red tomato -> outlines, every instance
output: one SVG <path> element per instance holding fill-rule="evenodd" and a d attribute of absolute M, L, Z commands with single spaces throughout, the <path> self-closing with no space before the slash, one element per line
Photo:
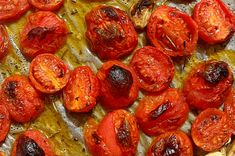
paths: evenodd
<path fill-rule="evenodd" d="M 45 0 L 47 1 L 43 0 L 29 0 L 29 3 L 35 7 L 36 8 L 41 9 L 39 10 L 44 10 L 51 11 L 59 9 L 64 3 L 64 0 Z"/>
<path fill-rule="evenodd" d="M 6 28 L 2 25 L 0 25 L 0 60 L 8 53 L 9 49 L 9 43 L 10 45 L 9 40 L 8 34 Z"/>
<path fill-rule="evenodd" d="M 0 23 L 2 23 L 17 19 L 18 18 L 22 15 L 29 10 L 30 6 L 27 0 L 1 0 L 0 3 Z"/>
<path fill-rule="evenodd" d="M 45 53 L 54 53 L 61 47 L 65 44 L 68 32 L 65 22 L 58 17 L 57 16 L 57 15 L 51 12 L 45 11 L 38 11 L 40 12 L 32 13 L 28 16 L 26 24 L 23 29 L 20 35 L 20 43 L 22 50 L 23 54 L 30 59 L 31 59 L 38 55 L 38 54 Z"/>
<path fill-rule="evenodd" d="M 40 54 L 34 58 L 30 65 L 30 68 L 29 77 L 31 81 L 33 86 L 38 90 L 44 93 L 54 93 L 60 90 L 65 87 L 69 80 L 70 74 L 70 72 L 67 65 L 59 58 L 52 54 Z"/>
<path fill-rule="evenodd" d="M 229 139 L 231 136 L 230 123 L 228 118 L 226 114 L 223 112 L 215 108 L 208 108 L 200 113 L 195 120 L 192 125 L 191 133 L 194 143 L 199 147 L 208 152 L 217 150 L 221 148 Z"/>
<path fill-rule="evenodd" d="M 169 87 L 169 85 L 172 80 L 174 76 L 174 65 L 170 57 L 169 57 L 160 51 L 153 47 L 147 46 L 137 50 L 134 55 L 131 61 L 130 65 L 132 66 L 136 73 L 139 81 L 139 87 L 146 91 L 151 92 L 158 92 L 163 90 Z"/>
<path fill-rule="evenodd" d="M 186 56 L 191 55 L 194 51 L 195 50 L 198 38 L 198 29 L 197 25 L 189 15 L 180 11 L 175 8 L 167 6 L 160 6 L 154 11 L 149 20 L 147 27 L 147 33 L 148 37 L 153 45 L 165 53 L 170 56 L 176 57 L 177 56 Z"/>
<path fill-rule="evenodd" d="M 89 120 L 86 124 L 84 130 L 84 134 L 86 145 L 87 145 L 90 152 L 95 156 L 97 155 L 102 156 L 113 156 L 113 153 L 115 153 L 115 156 L 130 156 L 135 154 L 136 152 L 137 145 L 139 141 L 139 134 L 137 124 L 134 117 L 131 114 L 124 110 L 115 110 L 115 111 L 108 113 L 102 120 L 99 125 L 96 125 L 96 124 L 93 120 Z"/>
<path fill-rule="evenodd" d="M 164 92 L 154 96 L 147 96 L 142 100 L 140 102 L 136 110 L 135 115 L 139 125 L 143 132 L 150 136 L 154 135 L 158 135 L 166 132 L 176 130 L 182 126 L 183 124 L 187 119 L 189 111 L 189 109 L 184 97 L 181 91 L 177 89 L 171 88 L 167 89 L 169 90 L 164 91 Z"/>
<path fill-rule="evenodd" d="M 233 88 L 229 94 L 224 103 L 224 112 L 228 115 L 229 119 L 230 122 L 231 120 L 231 127 L 233 131 L 234 135 L 235 133 L 235 115 L 234 117 L 235 111 L 235 91 Z"/>
<path fill-rule="evenodd" d="M 36 118 L 44 109 L 44 103 L 41 97 L 38 93 L 31 85 L 27 77 L 18 75 L 13 75 L 5 79 L 1 86 L 1 94 L 0 92 L 1 99 L 1 103 L 6 106 L 10 114 L 11 118 L 12 119 L 17 122 L 24 123 L 32 120 Z"/>
<path fill-rule="evenodd" d="M 67 85 L 63 90 L 63 94 L 64 104 L 66 108 L 70 111 L 75 112 L 87 112 L 94 108 L 96 104 L 96 100 L 99 94 L 99 83 L 98 79 L 94 74 L 91 69 L 87 66 L 81 66 L 76 68 L 75 68 L 71 75 L 71 77 Z"/>
<path fill-rule="evenodd" d="M 133 104 L 138 95 L 138 84 L 136 75 L 133 69 L 131 68 L 119 61 L 109 61 L 105 63 L 104 63 L 100 70 L 98 71 L 97 76 L 99 78 L 101 86 L 100 94 L 101 98 L 101 104 L 108 109 L 115 109 L 127 107 Z"/>
<path fill-rule="evenodd" d="M 201 38 L 208 43 L 211 44 L 219 43 L 224 41 L 231 37 L 233 33 L 235 30 L 235 19 L 234 21 L 235 16 L 224 3 L 220 0 L 202 0 L 195 6 L 194 10 L 193 15 L 194 20 L 197 22 L 199 29 L 199 37 Z"/>
<path fill-rule="evenodd" d="M 86 22 L 87 26 L 86 36 L 91 45 L 92 51 L 98 55 L 102 59 L 117 59 L 126 55 L 130 54 L 137 45 L 137 34 L 131 21 L 126 13 L 119 9 L 111 6 L 101 5 L 91 10 L 85 17 Z"/>
<path fill-rule="evenodd" d="M 187 135 L 181 131 L 175 131 L 173 132 L 167 132 L 156 137 L 151 144 L 146 154 L 146 156 L 193 156 L 193 149 L 191 141 Z"/>
<path fill-rule="evenodd" d="M 234 80 L 232 72 L 227 63 L 221 61 L 209 60 L 211 61 L 204 62 L 200 64 L 191 71 L 188 76 L 184 84 L 184 93 L 186 97 L 188 103 L 193 107 L 200 110 L 203 110 L 207 108 L 214 107 L 218 107 L 223 103 L 231 88 Z"/>
<path fill-rule="evenodd" d="M 20 155 L 24 156 L 28 155 L 47 156 L 54 156 L 54 154 L 51 146 L 48 139 L 39 131 L 37 130 L 29 130 L 18 136 L 13 146 L 13 149 L 11 153 L 11 156 L 16 156 Z"/>
<path fill-rule="evenodd" d="M 0 143 L 4 141 L 9 131 L 11 122 L 10 123 L 10 118 L 9 113 L 5 106 L 0 104 Z"/>

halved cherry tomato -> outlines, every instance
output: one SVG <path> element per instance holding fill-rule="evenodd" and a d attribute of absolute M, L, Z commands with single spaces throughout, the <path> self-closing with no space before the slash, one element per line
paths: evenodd
<path fill-rule="evenodd" d="M 194 51 L 195 50 L 198 38 L 198 29 L 197 25 L 189 15 L 180 11 L 175 8 L 163 5 L 163 6 L 158 7 L 152 14 L 149 20 L 147 27 L 147 33 L 148 37 L 153 45 L 161 51 L 162 51 L 168 55 L 173 57 L 180 56 L 186 56 L 191 55 Z"/>
<path fill-rule="evenodd" d="M 85 18 L 87 27 L 86 35 L 91 46 L 93 52 L 97 54 L 101 59 L 117 59 L 126 55 L 130 54 L 137 45 L 137 34 L 131 21 L 126 13 L 119 9 L 111 6 L 102 5 L 93 9 L 87 14 Z"/>
<path fill-rule="evenodd" d="M 18 18 L 22 15 L 29 10 L 30 6 L 28 2 L 28 0 L 0 0 L 0 23 L 2 23 L 17 19 Z"/>
<path fill-rule="evenodd" d="M 189 111 L 189 109 L 184 97 L 181 91 L 177 89 L 171 88 L 169 88 L 169 89 L 157 95 L 147 96 L 142 100 L 140 102 L 136 110 L 135 114 L 137 121 L 144 133 L 148 135 L 157 135 L 170 131 L 176 130 L 182 126 L 183 124 L 187 119 Z"/>
<path fill-rule="evenodd" d="M 124 110 L 115 110 L 115 111 L 108 113 L 102 120 L 98 126 L 94 121 L 90 120 L 87 123 L 84 129 L 84 133 L 85 141 L 87 145 L 89 150 L 94 156 L 96 155 L 103 156 L 103 155 L 108 156 L 112 156 L 115 152 L 115 156 L 130 156 L 135 154 L 138 142 L 139 142 L 139 134 L 137 124 L 135 119 L 131 114 Z"/>
<path fill-rule="evenodd" d="M 8 53 L 9 49 L 9 39 L 8 34 L 6 28 L 2 25 L 0 25 L 0 60 Z"/>
<path fill-rule="evenodd" d="M 27 77 L 18 75 L 13 75 L 5 79 L 1 86 L 1 90 L 0 95 L 1 99 L 1 103 L 6 106 L 10 114 L 11 118 L 12 119 L 17 122 L 24 123 L 32 120 L 36 118 L 44 109 L 44 103 L 40 95 L 31 85 Z"/>
<path fill-rule="evenodd" d="M 147 46 L 137 50 L 134 55 L 131 61 L 130 65 L 132 66 L 136 73 L 139 81 L 139 87 L 149 92 L 158 92 L 163 90 L 167 88 L 172 80 L 174 76 L 174 65 L 170 57 L 153 47 Z"/>
<path fill-rule="evenodd" d="M 99 94 L 99 83 L 98 79 L 94 74 L 90 68 L 91 67 L 85 66 L 82 66 L 75 68 L 71 75 L 71 77 L 67 85 L 63 90 L 63 94 L 64 104 L 66 108 L 70 111 L 75 112 L 87 112 L 94 108 L 96 104 L 96 100 Z"/>
<path fill-rule="evenodd" d="M 203 110 L 207 108 L 215 107 L 219 107 L 223 103 L 231 88 L 234 80 L 232 72 L 227 63 L 226 63 L 222 61 L 210 60 L 211 61 L 204 62 L 196 66 L 189 74 L 184 84 L 184 93 L 186 97 L 188 104 L 197 109 Z"/>
<path fill-rule="evenodd" d="M 235 133 L 235 114 L 234 116 L 235 112 L 235 90 L 233 89 L 232 89 L 225 101 L 224 104 L 224 112 L 228 115 L 229 119 L 229 120 L 231 123 L 231 127 L 233 131 L 234 135 Z"/>
<path fill-rule="evenodd" d="M 70 74 L 70 72 L 67 65 L 59 58 L 52 54 L 40 54 L 34 58 L 30 65 L 30 68 L 29 77 L 31 81 L 33 86 L 38 90 L 44 93 L 54 93 L 60 90 L 65 87 L 69 80 Z"/>
<path fill-rule="evenodd" d="M 235 20 L 234 21 L 235 16 L 232 12 L 221 0 L 202 0 L 195 6 L 194 10 L 193 15 L 194 20 L 197 22 L 199 29 L 199 37 L 201 38 L 208 43 L 211 44 L 219 43 L 224 41 L 231 37 L 233 33 L 235 30 Z"/>
<path fill-rule="evenodd" d="M 9 131 L 11 122 L 10 121 L 10 116 L 8 111 L 6 107 L 5 106 L 0 104 L 0 143 L 4 141 Z"/>
<path fill-rule="evenodd" d="M 194 143 L 205 151 L 212 151 L 217 150 L 223 146 L 229 139 L 231 136 L 231 132 L 229 119 L 225 113 L 215 108 L 208 108 L 200 113 L 195 120 L 192 125 L 191 133 Z"/>
<path fill-rule="evenodd" d="M 146 154 L 146 156 L 193 156 L 193 149 L 191 141 L 187 135 L 181 131 L 175 131 L 173 132 L 167 132 L 156 137 L 151 144 Z"/>
<path fill-rule="evenodd" d="M 51 11 L 59 9 L 64 3 L 64 0 L 29 0 L 29 3 L 35 7 L 41 10 L 44 10 Z"/>
<path fill-rule="evenodd" d="M 105 63 L 104 63 L 100 70 L 98 71 L 97 76 L 99 78 L 101 86 L 100 94 L 101 98 L 101 104 L 108 109 L 115 109 L 127 107 L 133 104 L 138 95 L 138 84 L 136 75 L 133 69 L 131 68 L 119 61 L 109 61 Z"/>
<path fill-rule="evenodd" d="M 62 20 L 55 14 L 51 12 L 47 11 L 38 11 L 40 12 L 32 13 L 28 16 L 26 24 L 23 29 L 20 35 L 20 43 L 22 50 L 23 54 L 30 59 L 31 59 L 38 55 L 38 54 L 47 53 L 55 53 L 59 48 L 63 46 L 66 41 L 67 36 L 68 32 L 65 22 Z"/>
<path fill-rule="evenodd" d="M 37 130 L 29 130 L 18 136 L 18 137 L 15 142 L 12 149 L 11 156 L 50 156 L 54 156 L 53 151 L 48 139 L 39 131 Z"/>

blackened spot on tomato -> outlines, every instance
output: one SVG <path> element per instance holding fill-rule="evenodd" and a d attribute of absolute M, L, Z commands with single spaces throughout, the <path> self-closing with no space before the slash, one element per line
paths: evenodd
<path fill-rule="evenodd" d="M 113 24 L 106 24 L 108 25 L 104 25 L 106 26 L 102 28 L 97 28 L 94 30 L 97 34 L 101 36 L 103 40 L 105 40 L 107 42 L 113 42 L 113 40 L 119 40 L 121 41 L 124 37 L 125 39 L 125 31 L 124 33 L 123 29 L 119 28 L 117 25 Z"/>
<path fill-rule="evenodd" d="M 131 14 L 132 16 L 136 14 L 136 13 L 139 14 L 140 14 L 143 9 L 148 8 L 153 8 L 154 7 L 154 3 L 153 0 L 140 0 L 134 7 L 134 8 L 131 12 Z"/>
<path fill-rule="evenodd" d="M 16 151 L 16 156 L 45 156 L 45 153 L 41 147 L 32 139 L 24 135 L 21 135 L 18 140 Z"/>
<path fill-rule="evenodd" d="M 130 147 L 131 145 L 131 136 L 129 128 L 129 125 L 127 121 L 125 120 L 123 120 L 120 126 L 117 130 L 117 134 L 116 136 L 118 141 L 122 146 L 126 147 Z"/>
<path fill-rule="evenodd" d="M 113 93 L 117 94 L 118 95 L 124 95 L 129 96 L 129 92 L 131 87 L 133 83 L 133 78 L 131 72 L 119 66 L 113 65 L 109 71 L 107 76 L 107 80 L 112 89 Z"/>
<path fill-rule="evenodd" d="M 58 78 L 63 78 L 65 74 L 63 69 L 60 69 L 59 73 L 58 74 Z"/>
<path fill-rule="evenodd" d="M 221 119 L 222 118 L 216 115 L 211 115 L 210 118 L 211 120 L 216 122 L 217 121 Z"/>
<path fill-rule="evenodd" d="M 167 101 L 167 102 L 162 104 L 154 110 L 150 112 L 150 118 L 153 120 L 157 119 L 158 117 L 168 110 L 168 109 L 171 105 L 169 101 Z"/>
<path fill-rule="evenodd" d="M 93 134 L 92 132 L 92 137 L 94 142 L 96 143 L 94 144 L 98 144 L 97 145 L 101 143 L 101 139 L 99 135 L 95 132 Z"/>
<path fill-rule="evenodd" d="M 15 81 L 9 81 L 6 85 L 5 89 L 4 87 L 4 92 L 9 98 L 14 99 L 16 98 L 16 94 L 17 82 Z"/>
<path fill-rule="evenodd" d="M 32 40 L 37 37 L 41 40 L 43 39 L 49 34 L 53 33 L 55 31 L 55 27 L 50 28 L 44 27 L 36 27 L 32 29 L 29 31 L 29 32 L 27 36 L 28 36 L 28 40 Z"/>
<path fill-rule="evenodd" d="M 111 7 L 105 7 L 103 8 L 102 9 L 102 10 L 109 18 L 117 20 L 118 18 L 118 16 L 114 9 Z"/>

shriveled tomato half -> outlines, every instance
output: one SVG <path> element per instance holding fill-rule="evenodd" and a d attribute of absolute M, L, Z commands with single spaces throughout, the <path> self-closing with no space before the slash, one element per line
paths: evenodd
<path fill-rule="evenodd" d="M 17 122 L 24 123 L 32 120 L 39 116 L 39 115 L 44 109 L 44 102 L 39 94 L 30 83 L 27 77 L 18 75 L 13 75 L 5 79 L 1 86 L 1 90 L 0 94 L 1 100 L 1 104 L 5 105 L 10 113 L 11 119 Z"/>
<path fill-rule="evenodd" d="M 233 88 L 227 97 L 224 103 L 224 112 L 228 115 L 229 119 L 229 120 L 231 123 L 231 127 L 233 131 L 233 134 L 235 134 L 235 115 L 234 117 L 235 111 L 235 91 Z"/>
<path fill-rule="evenodd" d="M 146 156 L 193 156 L 193 149 L 191 141 L 187 135 L 184 132 L 180 131 L 175 131 L 171 132 L 167 132 L 156 137 L 151 144 L 146 154 Z"/>
<path fill-rule="evenodd" d="M 36 130 L 29 130 L 19 135 L 14 144 L 13 147 L 11 154 L 11 156 L 33 156 L 54 156 L 54 154 L 51 146 L 49 141 L 40 131 Z"/>
<path fill-rule="evenodd" d="M 91 46 L 93 52 L 95 53 L 102 59 L 108 60 L 109 59 L 117 59 L 126 55 L 130 54 L 137 45 L 137 34 L 132 23 L 127 14 L 123 11 L 117 8 L 110 6 L 102 5 L 92 9 L 85 17 L 86 22 L 87 26 L 86 36 Z"/>
<path fill-rule="evenodd" d="M 199 29 L 199 37 L 208 43 L 211 44 L 219 43 L 224 41 L 231 37 L 233 33 L 235 30 L 235 16 L 229 8 L 220 0 L 201 0 L 195 7 L 193 13 L 193 17 L 196 22 L 197 22 Z"/>
<path fill-rule="evenodd" d="M 68 66 L 59 58 L 52 54 L 40 54 L 34 58 L 30 65 L 30 68 L 29 77 L 31 81 L 33 86 L 38 90 L 44 93 L 54 93 L 62 89 L 68 83 L 70 75 L 70 72 Z"/>
<path fill-rule="evenodd" d="M 152 44 L 157 48 L 165 53 L 170 56 L 176 57 L 177 56 L 186 56 L 191 55 L 194 51 L 195 50 L 198 38 L 198 29 L 197 25 L 191 17 L 185 13 L 184 13 L 180 11 L 175 8 L 163 5 L 163 6 L 158 7 L 152 14 L 149 20 L 147 27 L 147 35 Z"/>
<path fill-rule="evenodd" d="M 156 48 L 148 46 L 146 46 L 142 48 L 137 50 L 134 55 L 130 63 L 131 67 L 132 66 L 136 73 L 139 81 L 139 87 L 146 91 L 151 92 L 158 92 L 163 90 L 167 88 L 172 80 L 174 76 L 174 65 L 170 57 L 160 51 Z"/>
<path fill-rule="evenodd" d="M 59 9 L 64 3 L 64 0 L 29 0 L 29 3 L 35 7 L 36 8 L 41 9 L 39 10 L 44 10 L 51 11 Z"/>
<path fill-rule="evenodd" d="M 197 109 L 202 110 L 212 107 L 219 107 L 223 103 L 231 88 L 234 80 L 232 72 L 227 63 L 226 63 L 222 61 L 211 60 L 197 65 L 189 74 L 185 82 L 184 83 L 184 93 L 189 104 L 191 106 Z"/>
<path fill-rule="evenodd" d="M 28 0 L 0 0 L 0 23 L 2 23 L 14 20 L 18 18 L 22 15 L 29 10 L 30 6 L 28 2 Z"/>
<path fill-rule="evenodd" d="M 47 11 L 38 11 L 40 12 L 32 13 L 27 17 L 27 21 L 20 35 L 20 45 L 23 53 L 27 58 L 31 59 L 40 54 L 45 53 L 55 53 L 59 48 L 63 46 L 66 41 L 67 36 L 68 32 L 65 22 L 61 19 L 55 14 L 51 12 Z"/>
<path fill-rule="evenodd" d="M 188 116 L 189 110 L 188 105 L 181 91 L 177 89 L 171 88 L 170 88 L 165 91 L 157 95 L 146 96 L 145 98 L 141 100 L 135 112 L 135 115 L 138 123 L 143 132 L 150 136 L 154 135 L 158 135 L 166 132 L 176 130 L 181 127 L 186 120 Z"/>
<path fill-rule="evenodd" d="M 106 156 L 113 156 L 114 152 L 116 156 L 131 156 L 135 154 L 136 152 L 137 145 L 139 141 L 139 134 L 137 124 L 135 119 L 131 114 L 124 110 L 115 110 L 115 111 L 108 113 L 97 126 L 94 121 L 90 120 L 87 123 L 84 129 L 84 133 L 85 141 L 87 145 L 89 150 L 93 155 Z"/>
<path fill-rule="evenodd" d="M 229 139 L 231 135 L 230 123 L 228 118 L 226 114 L 223 112 L 215 108 L 208 108 L 200 113 L 195 120 L 192 125 L 191 133 L 192 137 L 193 140 L 196 145 L 205 151 L 212 151 L 217 150 L 223 146 Z"/>
<path fill-rule="evenodd" d="M 8 34 L 6 28 L 2 25 L 0 25 L 0 60 L 8 53 L 9 49 L 9 39 Z"/>
<path fill-rule="evenodd" d="M 94 74 L 90 68 L 91 67 L 85 66 L 81 66 L 76 68 L 75 68 L 71 75 L 71 77 L 67 85 L 63 90 L 63 94 L 64 104 L 66 108 L 70 111 L 75 112 L 87 112 L 91 110 L 96 104 L 96 100 L 99 94 L 99 90 L 100 88 L 98 79 Z"/>
<path fill-rule="evenodd" d="M 127 107 L 133 104 L 138 95 L 138 84 L 137 77 L 133 69 L 119 61 L 109 61 L 105 63 L 104 63 L 102 67 L 100 69 L 97 74 L 98 79 L 99 78 L 101 86 L 100 95 L 101 104 L 108 109 L 115 109 Z"/>
<path fill-rule="evenodd" d="M 0 143 L 4 141 L 9 131 L 11 122 L 10 121 L 10 116 L 8 111 L 6 107 L 5 106 L 0 104 Z"/>

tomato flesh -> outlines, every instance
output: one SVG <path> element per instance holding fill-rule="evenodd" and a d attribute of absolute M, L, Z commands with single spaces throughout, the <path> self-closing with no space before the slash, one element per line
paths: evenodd
<path fill-rule="evenodd" d="M 235 111 L 235 91 L 233 88 L 227 97 L 224 103 L 224 111 L 228 116 L 231 123 L 231 127 L 234 135 L 235 133 L 235 115 L 234 117 Z"/>
<path fill-rule="evenodd" d="M 0 25 L 0 61 L 6 54 L 7 56 L 7 54 L 9 50 L 9 43 L 10 45 L 9 40 L 8 34 L 6 28 L 2 25 Z"/>
<path fill-rule="evenodd" d="M 29 3 L 35 7 L 41 10 L 51 11 L 59 9 L 63 4 L 64 2 L 64 0 L 45 0 L 47 1 L 43 0 L 29 0 Z"/>
<path fill-rule="evenodd" d="M 9 131 L 11 123 L 10 121 L 10 117 L 9 113 L 7 109 L 4 105 L 0 105 L 0 143 L 4 141 Z"/>

